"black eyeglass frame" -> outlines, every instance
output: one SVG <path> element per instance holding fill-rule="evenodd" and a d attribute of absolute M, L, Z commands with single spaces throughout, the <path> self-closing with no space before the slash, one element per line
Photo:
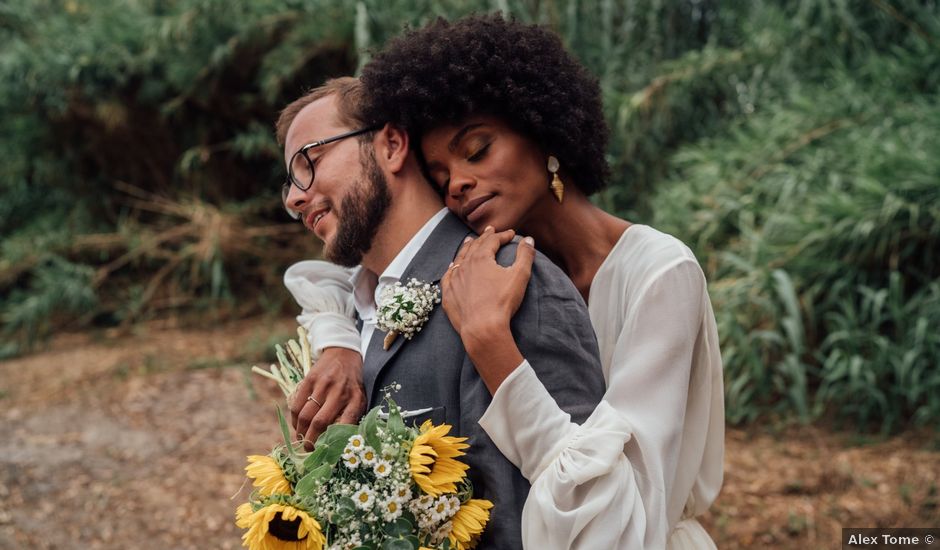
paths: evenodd
<path fill-rule="evenodd" d="M 375 125 L 347 132 L 327 138 L 306 144 L 292 155 L 288 164 L 288 173 L 287 178 L 282 186 L 282 203 L 292 219 L 299 219 L 301 214 L 289 208 L 287 202 L 290 186 L 293 185 L 302 191 L 306 191 L 311 188 L 315 179 L 315 166 L 313 161 L 309 158 L 308 153 L 311 149 L 325 145 L 348 138 L 375 131 L 381 128 L 381 125 Z M 310 173 L 310 180 L 305 186 L 294 176 L 293 167 L 295 161 L 300 154 L 307 163 Z"/>

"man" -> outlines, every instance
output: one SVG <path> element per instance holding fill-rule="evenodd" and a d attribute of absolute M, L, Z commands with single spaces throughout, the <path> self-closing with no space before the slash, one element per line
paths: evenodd
<path fill-rule="evenodd" d="M 466 457 L 476 497 L 492 500 L 495 507 L 480 548 L 521 548 L 520 517 L 529 486 L 518 470 L 495 447 L 478 423 L 490 401 L 490 393 L 468 358 L 459 337 L 440 306 L 433 308 L 414 338 L 389 338 L 376 327 L 378 297 L 385 288 L 414 279 L 433 285 L 450 269 L 460 268 L 451 263 L 470 230 L 444 208 L 440 195 L 424 178 L 405 131 L 390 124 L 380 128 L 366 128 L 358 114 L 360 84 L 356 78 L 336 79 L 287 106 L 279 122 L 279 138 L 284 144 L 290 181 L 284 195 L 285 203 L 324 244 L 324 256 L 332 262 L 349 267 L 360 265 L 352 274 L 354 307 L 361 323 L 362 376 L 369 408 L 381 404 L 384 387 L 395 384 L 394 400 L 417 422 L 427 418 L 454 426 L 453 434 L 468 437 L 469 449 Z M 585 421 L 600 399 L 605 388 L 595 339 L 586 307 L 568 278 L 529 244 L 507 244 L 497 256 L 503 266 L 511 263 L 516 254 L 535 255 L 530 282 L 512 326 L 519 347 L 557 403 L 578 422 Z M 302 410 L 343 406 L 322 401 L 312 392 Z M 549 326 L 555 338 L 538 337 Z"/>

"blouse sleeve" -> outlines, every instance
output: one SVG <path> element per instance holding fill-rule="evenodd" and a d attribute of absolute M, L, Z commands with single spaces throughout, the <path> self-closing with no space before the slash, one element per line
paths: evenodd
<path fill-rule="evenodd" d="M 668 532 L 667 499 L 679 466 L 694 347 L 703 315 L 704 276 L 694 259 L 665 269 L 630 305 L 616 340 L 605 397 L 583 425 L 571 423 L 553 401 L 526 361 L 499 387 L 480 423 L 496 445 L 533 484 L 523 512 L 523 538 L 526 548 L 665 548 Z M 684 464 L 682 468 L 698 468 L 699 464 Z"/>
<path fill-rule="evenodd" d="M 308 335 L 315 359 L 328 347 L 340 347 L 360 351 L 361 341 L 355 320 L 355 310 L 352 300 L 352 285 L 350 281 L 351 271 L 347 269 L 328 262 L 308 260 L 295 263 L 286 270 L 283 282 L 302 310 L 301 314 L 297 316 L 298 323 L 307 329 Z"/>

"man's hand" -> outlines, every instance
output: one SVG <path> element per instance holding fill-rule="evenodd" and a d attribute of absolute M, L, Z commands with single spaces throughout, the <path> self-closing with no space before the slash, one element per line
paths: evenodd
<path fill-rule="evenodd" d="M 360 353 L 344 348 L 326 348 L 305 378 L 298 386 L 290 404 L 291 420 L 299 441 L 304 440 L 304 446 L 309 452 L 321 433 L 332 423 L 356 423 L 365 411 L 366 401 L 362 380 L 362 359 Z"/>

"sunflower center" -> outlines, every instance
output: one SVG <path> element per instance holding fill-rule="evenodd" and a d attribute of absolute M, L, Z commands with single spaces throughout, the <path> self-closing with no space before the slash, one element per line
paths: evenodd
<path fill-rule="evenodd" d="M 298 538 L 298 532 L 301 522 L 301 518 L 297 517 L 292 520 L 284 520 L 279 514 L 270 521 L 268 528 L 270 534 L 281 541 L 290 542 L 300 541 L 306 539 L 306 535 L 302 538 Z"/>

